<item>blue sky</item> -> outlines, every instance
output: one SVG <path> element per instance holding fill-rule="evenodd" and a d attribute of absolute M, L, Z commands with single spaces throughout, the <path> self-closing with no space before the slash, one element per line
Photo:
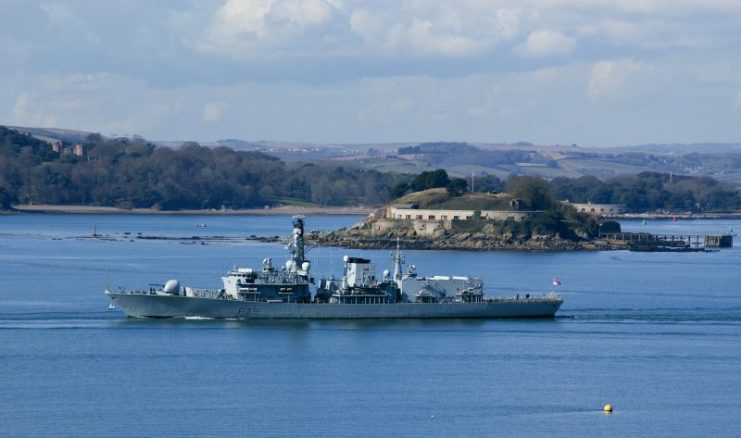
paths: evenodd
<path fill-rule="evenodd" d="M 138 134 L 153 140 L 211 140 L 229 138 L 340 143 L 431 141 L 513 142 L 523 140 L 541 144 L 622 145 L 646 143 L 741 142 L 741 0 L 468 0 L 448 1 L 426 0 L 104 0 L 0 0 L 0 123 L 88 130 L 108 135 Z"/>

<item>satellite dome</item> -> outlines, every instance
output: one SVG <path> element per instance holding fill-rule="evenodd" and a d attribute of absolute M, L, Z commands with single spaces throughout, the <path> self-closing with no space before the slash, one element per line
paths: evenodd
<path fill-rule="evenodd" d="M 169 279 L 165 284 L 163 288 L 163 292 L 176 295 L 178 294 L 180 290 L 180 286 L 178 280 L 174 279 Z"/>

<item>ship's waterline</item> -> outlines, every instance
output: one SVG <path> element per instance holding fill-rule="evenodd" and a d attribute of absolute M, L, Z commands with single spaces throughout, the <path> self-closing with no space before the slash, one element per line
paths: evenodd
<path fill-rule="evenodd" d="M 131 317 L 150 318 L 186 318 L 267 319 L 423 319 L 460 318 L 524 318 L 553 317 L 563 301 L 557 297 L 503 298 L 495 298 L 484 302 L 468 303 L 398 303 L 394 304 L 284 303 L 254 302 L 169 295 L 152 295 L 106 292 L 115 304 Z"/>

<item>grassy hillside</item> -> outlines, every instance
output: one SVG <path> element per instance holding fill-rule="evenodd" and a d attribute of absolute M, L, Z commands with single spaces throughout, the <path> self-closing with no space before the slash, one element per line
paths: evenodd
<path fill-rule="evenodd" d="M 451 196 L 445 188 L 436 188 L 418 192 L 410 193 L 394 201 L 394 204 L 416 204 L 419 208 L 430 209 L 453 209 L 476 210 L 512 210 L 513 208 L 511 204 L 512 196 L 506 193 L 494 194 L 483 193 L 479 192 L 475 193 L 465 193 L 459 196 Z"/>

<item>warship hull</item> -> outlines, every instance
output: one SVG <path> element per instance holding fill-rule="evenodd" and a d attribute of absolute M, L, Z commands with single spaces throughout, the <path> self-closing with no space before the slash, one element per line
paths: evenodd
<path fill-rule="evenodd" d="M 114 305 L 124 311 L 129 317 L 146 318 L 202 318 L 225 319 L 431 319 L 454 318 L 551 318 L 562 304 L 562 299 L 556 297 L 496 298 L 482 302 L 470 303 L 404 303 L 382 304 L 310 303 L 287 303 L 253 302 L 227 299 L 133 293 L 106 292 Z"/>

